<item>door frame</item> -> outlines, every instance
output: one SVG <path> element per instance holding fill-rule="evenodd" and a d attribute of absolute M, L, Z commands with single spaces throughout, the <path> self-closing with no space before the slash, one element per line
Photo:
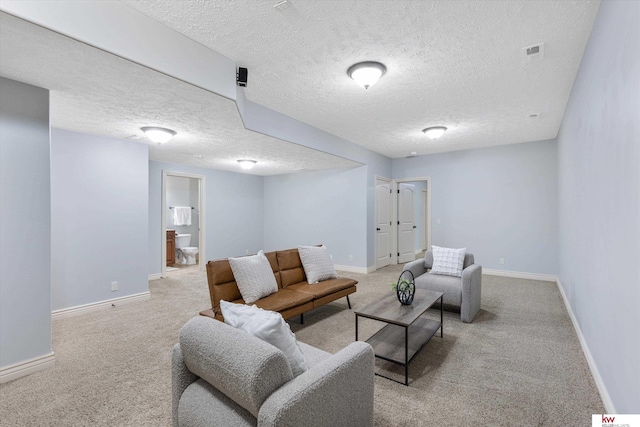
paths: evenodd
<path fill-rule="evenodd" d="M 378 205 L 379 201 L 377 196 L 377 192 L 376 190 L 378 181 L 383 181 L 388 182 L 393 193 L 393 180 L 390 178 L 375 175 L 374 178 L 374 227 L 377 227 L 378 221 Z M 378 255 L 377 237 L 374 237 L 374 271 L 378 269 L 377 265 Z M 393 226 L 390 226 L 390 239 L 393 239 Z M 393 205 L 393 195 L 392 193 L 391 201 L 391 205 Z M 394 258 L 390 258 L 390 265 L 393 264 L 392 259 Z M 374 229 L 374 236 L 376 236 L 376 232 Z M 392 215 L 392 211 L 390 217 L 390 219 Z M 389 207 L 392 209 L 392 206 Z"/>
<path fill-rule="evenodd" d="M 431 179 L 430 175 L 425 177 L 392 179 L 392 225 L 391 229 L 392 251 L 391 264 L 398 264 L 398 256 L 397 258 L 398 249 L 398 191 L 400 183 L 406 183 L 426 181 L 427 183 L 427 208 L 425 225 L 427 229 L 427 247 L 431 248 Z"/>
<path fill-rule="evenodd" d="M 161 278 L 167 277 L 166 264 L 166 245 L 167 197 L 167 177 L 179 177 L 196 179 L 199 181 L 198 190 L 198 203 L 199 207 L 198 218 L 198 226 L 199 230 L 198 234 L 199 248 L 198 254 L 199 258 L 198 268 L 200 272 L 205 270 L 206 250 L 206 237 L 205 226 L 206 220 L 205 197 L 206 193 L 205 188 L 205 176 L 203 175 L 163 170 L 162 175 L 161 202 Z"/>

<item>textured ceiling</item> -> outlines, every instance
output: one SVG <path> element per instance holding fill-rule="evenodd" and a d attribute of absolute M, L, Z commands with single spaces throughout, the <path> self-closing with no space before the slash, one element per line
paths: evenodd
<path fill-rule="evenodd" d="M 53 127 L 92 134 L 97 134 L 147 143 L 139 128 L 143 126 L 164 126 L 179 132 L 171 141 L 160 146 L 150 143 L 150 158 L 154 160 L 180 163 L 209 168 L 261 175 L 272 175 L 299 171 L 358 166 L 355 162 L 249 131 L 245 130 L 234 102 L 27 22 L 4 13 L 0 13 L 0 75 L 30 84 L 50 89 L 51 123 Z M 258 164 L 249 172 L 240 169 L 236 159 L 258 159 Z"/>
<path fill-rule="evenodd" d="M 246 98 L 391 157 L 405 157 L 413 151 L 422 154 L 556 138 L 566 104 L 599 4 L 597 0 L 419 1 L 324 1 L 290 0 L 291 7 L 279 12 L 272 7 L 278 0 L 191 1 L 144 0 L 124 2 L 145 14 L 249 68 Z M 352 63 L 374 59 L 387 65 L 388 71 L 377 85 L 366 91 L 349 79 L 345 72 Z M 521 52 L 522 48 L 545 42 L 544 61 L 524 64 Z M 436 143 L 425 137 L 420 130 L 433 125 L 446 125 L 450 130 Z M 540 114 L 538 119 L 530 119 L 529 114 Z"/>

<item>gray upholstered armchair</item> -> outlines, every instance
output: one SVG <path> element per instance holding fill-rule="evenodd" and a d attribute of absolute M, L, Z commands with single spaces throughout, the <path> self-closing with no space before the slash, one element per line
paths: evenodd
<path fill-rule="evenodd" d="M 474 263 L 474 255 L 466 252 L 463 267 L 462 277 L 458 277 L 442 275 L 432 274 L 426 271 L 432 268 L 433 262 L 433 252 L 430 250 L 425 253 L 424 259 L 419 259 L 408 263 L 404 266 L 404 270 L 410 270 L 414 275 L 417 293 L 421 289 L 433 290 L 443 292 L 443 304 L 446 309 L 450 307 L 459 308 L 461 315 L 461 320 L 467 323 L 471 323 L 480 309 L 481 301 L 482 266 Z"/>
<path fill-rule="evenodd" d="M 286 356 L 278 348 L 222 322 L 206 317 L 198 317 L 190 320 L 181 330 L 179 344 L 174 345 L 172 363 L 172 419 L 174 427 L 217 426 L 233 427 L 240 426 L 373 426 L 374 372 L 374 353 L 370 345 L 363 342 L 355 342 L 333 355 L 303 343 L 299 343 L 309 369 L 294 378 Z"/>

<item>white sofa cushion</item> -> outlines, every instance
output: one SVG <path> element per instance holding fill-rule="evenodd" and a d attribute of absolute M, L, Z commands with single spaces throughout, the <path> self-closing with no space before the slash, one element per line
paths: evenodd
<path fill-rule="evenodd" d="M 250 304 L 260 299 L 277 292 L 278 288 L 276 280 L 273 271 L 267 258 L 261 250 L 257 255 L 232 258 L 228 259 L 241 295 L 246 304 Z"/>
<path fill-rule="evenodd" d="M 221 299 L 220 306 L 225 323 L 238 329 L 240 329 L 274 346 L 283 352 L 287 359 L 291 368 L 294 377 L 299 375 L 307 370 L 307 366 L 304 355 L 298 344 L 295 336 L 290 327 L 284 320 L 281 314 L 276 312 L 261 309 L 254 305 L 252 306 L 227 302 Z"/>
<path fill-rule="evenodd" d="M 437 246 L 432 246 L 433 256 L 433 265 L 431 271 L 432 274 L 436 274 L 460 277 L 462 276 L 463 266 L 465 256 L 466 248 L 456 249 L 439 247 Z"/>
<path fill-rule="evenodd" d="M 309 284 L 313 284 L 327 280 L 337 278 L 336 270 L 330 257 L 326 250 L 326 246 L 298 246 L 299 255 Z"/>

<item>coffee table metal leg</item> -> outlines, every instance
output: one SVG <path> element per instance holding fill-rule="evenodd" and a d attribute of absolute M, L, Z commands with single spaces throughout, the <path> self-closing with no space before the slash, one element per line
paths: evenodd
<path fill-rule="evenodd" d="M 404 386 L 408 386 L 408 364 L 409 363 L 408 356 L 408 328 L 409 327 L 405 326 L 405 382 Z"/>
<path fill-rule="evenodd" d="M 355 318 L 355 341 L 358 341 L 358 316 L 356 313 Z"/>
<path fill-rule="evenodd" d="M 441 320 L 440 324 L 441 334 L 441 339 L 443 336 L 443 296 L 440 297 L 441 307 Z"/>

